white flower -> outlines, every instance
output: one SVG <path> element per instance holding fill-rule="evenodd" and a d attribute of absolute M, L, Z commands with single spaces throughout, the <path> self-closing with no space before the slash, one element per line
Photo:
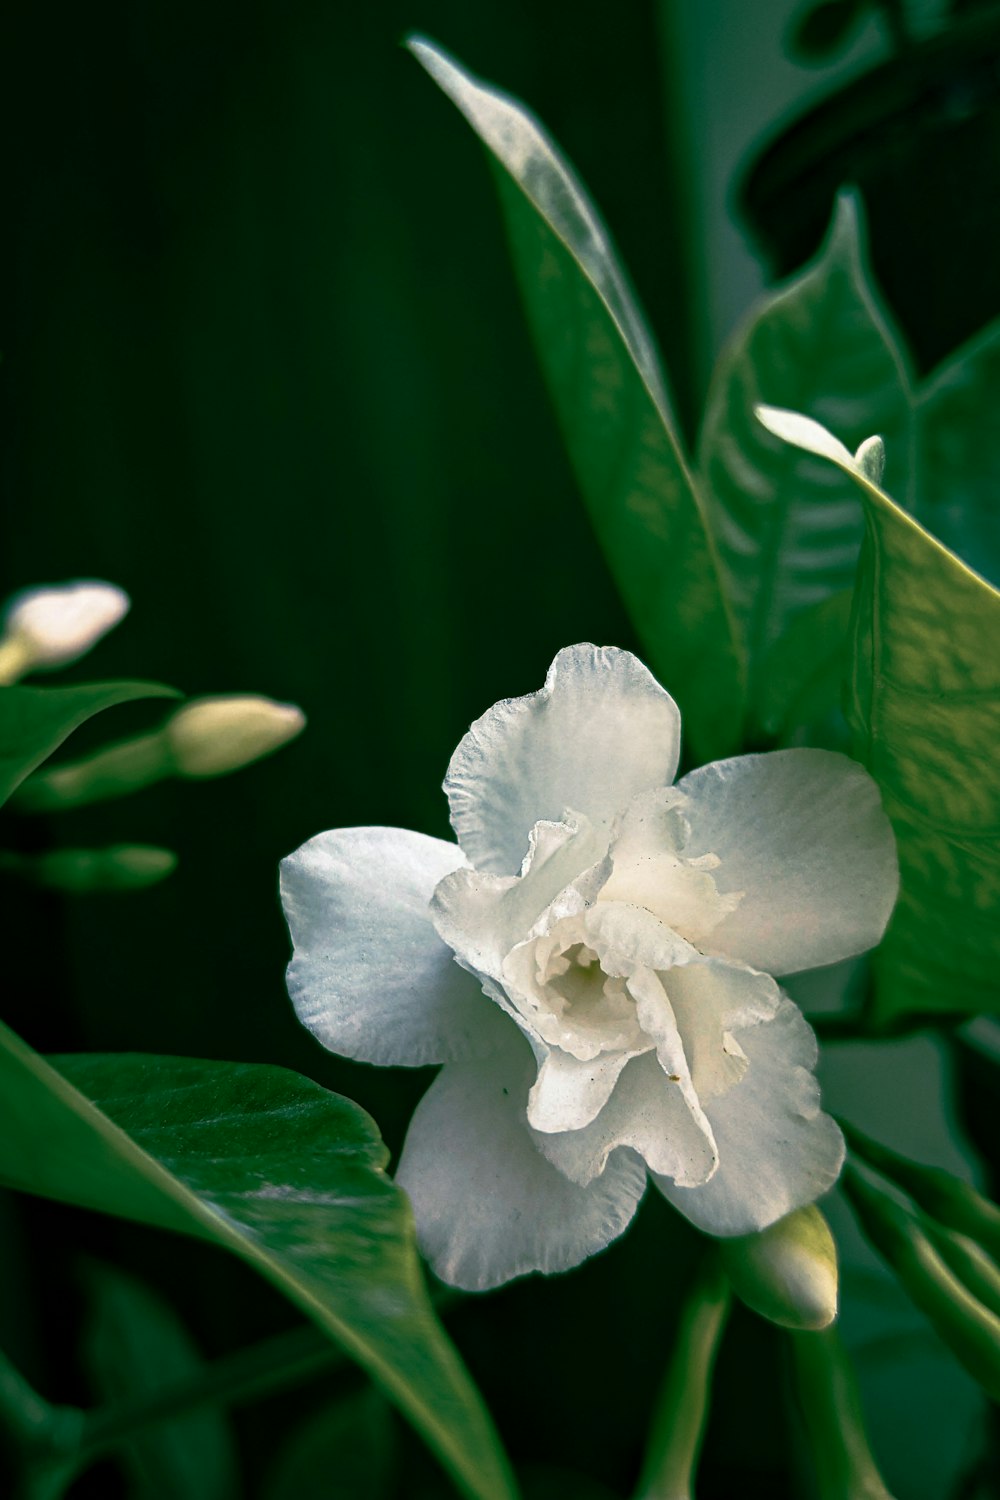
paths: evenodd
<path fill-rule="evenodd" d="M 125 616 L 130 606 L 129 596 L 117 586 L 99 581 L 82 581 L 58 586 L 33 588 L 20 592 L 8 602 L 3 616 L 4 634 L 0 649 L 10 660 L 9 669 L 3 673 L 3 681 L 10 681 L 30 671 L 58 668 L 74 661 L 86 653 Z"/>
<path fill-rule="evenodd" d="M 621 1235 L 636 1210 L 647 1178 L 696 1225 L 714 1235 L 739 1235 L 764 1228 L 829 1189 L 843 1164 L 843 1142 L 834 1121 L 820 1111 L 812 1030 L 772 977 L 830 963 L 868 949 L 881 938 L 898 888 L 894 842 L 874 784 L 862 768 L 844 756 L 807 748 L 740 757 L 702 767 L 672 786 L 681 740 L 678 709 L 641 663 L 625 651 L 580 644 L 558 653 L 541 692 L 498 704 L 475 723 L 452 757 L 445 786 L 458 845 L 387 827 L 333 831 L 314 838 L 282 863 L 282 895 L 295 949 L 287 983 L 301 1021 L 332 1051 L 378 1064 L 446 1064 L 413 1115 L 397 1177 L 412 1199 L 421 1245 L 439 1276 L 458 1287 L 485 1289 L 532 1270 L 568 1269 Z"/>

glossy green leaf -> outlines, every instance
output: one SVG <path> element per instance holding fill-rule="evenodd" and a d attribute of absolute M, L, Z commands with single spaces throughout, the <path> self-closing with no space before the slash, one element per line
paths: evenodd
<path fill-rule="evenodd" d="M 0 687 L 0 803 L 6 801 L 22 781 L 63 743 L 72 732 L 94 715 L 110 707 L 143 698 L 176 698 L 181 696 L 176 690 L 161 685 L 141 682 L 115 682 L 54 688 L 15 686 Z"/>
<path fill-rule="evenodd" d="M 88 1301 L 82 1359 L 94 1393 L 104 1405 L 154 1394 L 204 1367 L 199 1353 L 175 1312 L 147 1286 L 109 1266 L 93 1266 L 86 1278 Z M 123 1459 L 129 1475 L 131 1500 L 229 1500 L 239 1494 L 238 1469 L 235 1443 L 226 1414 L 214 1406 L 204 1404 L 138 1430 L 124 1448 Z"/>
<path fill-rule="evenodd" d="M 362 1365 L 417 1426 L 467 1495 L 479 1500 L 509 1500 L 514 1492 L 502 1452 L 477 1392 L 432 1311 L 421 1277 L 408 1204 L 384 1173 L 387 1154 L 372 1122 L 358 1106 L 287 1070 L 274 1067 L 137 1056 L 75 1056 L 48 1064 L 5 1027 L 0 1030 L 0 1183 L 204 1238 L 238 1255 L 286 1294 Z"/>
<path fill-rule="evenodd" d="M 464 116 L 492 156 L 515 264 L 530 322 L 578 480 L 599 539 L 643 645 L 649 666 L 680 703 L 690 744 L 699 760 L 728 752 L 738 745 L 743 694 L 742 667 L 720 581 L 717 561 L 702 501 L 686 461 L 655 345 L 604 226 L 578 178 L 536 120 L 519 102 L 477 81 L 437 46 L 411 39 L 410 49 Z"/>
<path fill-rule="evenodd" d="M 838 748 L 848 733 L 839 707 L 842 687 L 849 661 L 851 608 L 854 590 L 844 589 L 797 614 L 766 655 L 758 684 L 757 712 L 760 728 L 769 736 L 786 745 L 796 743 L 804 730 L 808 730 L 808 743 Z"/>
<path fill-rule="evenodd" d="M 711 380 L 699 443 L 698 468 L 730 596 L 748 657 L 751 704 L 758 724 L 763 714 L 783 720 L 787 711 L 766 668 L 766 655 L 800 614 L 853 584 L 863 529 L 862 513 L 851 481 L 839 471 L 780 441 L 754 418 L 757 404 L 792 407 L 835 429 L 853 449 L 873 430 L 883 435 L 891 465 L 890 482 L 908 504 L 913 467 L 914 415 L 905 357 L 873 287 L 867 266 L 860 206 L 853 193 L 840 195 L 828 237 L 815 262 L 755 306 L 722 354 Z"/>
<path fill-rule="evenodd" d="M 996 417 L 1000 403 L 1000 323 L 995 323 L 947 359 L 921 390 L 917 409 L 920 468 L 920 490 L 915 514 L 928 530 L 995 586 L 1000 586 L 1000 428 Z"/>
<path fill-rule="evenodd" d="M 840 466 L 861 488 L 867 523 L 855 594 L 852 665 L 846 704 L 858 754 L 878 783 L 899 843 L 901 897 L 876 960 L 875 1020 L 887 1024 L 921 1013 L 1000 1011 L 1000 754 L 1000 594 L 965 566 L 872 482 L 844 447 L 819 425 L 795 414 L 767 409 L 760 414 L 772 431 Z"/>

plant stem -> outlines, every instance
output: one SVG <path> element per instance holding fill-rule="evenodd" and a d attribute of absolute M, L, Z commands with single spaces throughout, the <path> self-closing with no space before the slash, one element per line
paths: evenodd
<path fill-rule="evenodd" d="M 864 1428 L 854 1372 L 835 1326 L 820 1332 L 790 1333 L 795 1365 L 795 1387 L 814 1467 L 820 1500 L 893 1500 L 877 1469 Z"/>
<path fill-rule="evenodd" d="M 657 1402 L 641 1477 L 633 1500 L 692 1500 L 695 1471 L 707 1422 L 714 1365 L 730 1305 L 730 1288 L 714 1251 L 709 1251 L 702 1263 L 692 1289 L 684 1305 L 674 1347 Z"/>
<path fill-rule="evenodd" d="M 84 1419 L 80 1439 L 80 1455 L 87 1460 L 128 1440 L 137 1430 L 202 1404 L 237 1405 L 298 1384 L 345 1363 L 342 1354 L 319 1329 L 309 1324 L 216 1360 L 187 1378 L 165 1385 L 161 1390 L 90 1413 Z"/>

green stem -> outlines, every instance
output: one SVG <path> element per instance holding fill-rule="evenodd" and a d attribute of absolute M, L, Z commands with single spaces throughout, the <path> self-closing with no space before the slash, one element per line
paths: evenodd
<path fill-rule="evenodd" d="M 155 1422 L 166 1420 L 201 1404 L 238 1405 L 304 1382 L 343 1364 L 344 1356 L 319 1329 L 308 1324 L 217 1360 L 183 1380 L 168 1384 L 158 1391 L 87 1414 L 80 1435 L 80 1455 L 88 1460 L 125 1442 L 139 1430 Z"/>
<path fill-rule="evenodd" d="M 877 1468 L 864 1428 L 859 1396 L 853 1370 L 835 1326 L 820 1332 L 790 1333 L 795 1366 L 795 1388 L 808 1439 L 820 1500 L 893 1500 Z"/>
<path fill-rule="evenodd" d="M 729 1285 L 713 1250 L 704 1259 L 693 1287 L 682 1309 L 680 1326 L 657 1403 L 641 1477 L 633 1500 L 692 1500 L 694 1478 L 708 1417 L 713 1369 L 730 1306 Z"/>
<path fill-rule="evenodd" d="M 4 1352 L 0 1349 L 0 1423 L 21 1451 L 30 1452 L 48 1445 L 59 1409 L 44 1401 L 12 1363 Z"/>

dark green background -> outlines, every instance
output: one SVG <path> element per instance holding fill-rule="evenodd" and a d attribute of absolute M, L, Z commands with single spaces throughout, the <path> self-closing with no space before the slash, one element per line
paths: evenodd
<path fill-rule="evenodd" d="M 308 732 L 273 760 L 223 782 L 157 788 L 125 802 L 7 831 L 23 844 L 145 841 L 177 848 L 181 867 L 167 884 L 139 897 L 66 901 L 6 889 L 5 1018 L 40 1049 L 141 1050 L 287 1064 L 362 1102 L 395 1150 L 427 1074 L 373 1070 L 330 1058 L 295 1023 L 283 987 L 287 940 L 276 898 L 276 861 L 320 829 L 379 822 L 447 835 L 441 775 L 467 723 L 496 699 L 534 689 L 558 647 L 582 639 L 636 646 L 580 506 L 530 347 L 478 145 L 397 42 L 415 25 L 532 103 L 580 168 L 609 221 L 659 336 L 689 425 L 693 409 L 687 257 L 656 6 L 439 0 L 414 5 L 136 0 L 127 5 L 9 4 L 0 20 L 0 107 L 5 154 L 0 391 L 4 590 L 83 575 L 111 579 L 132 594 L 133 614 L 72 677 L 151 676 L 193 693 L 255 690 L 302 705 Z M 643 1428 L 669 1341 L 694 1238 L 657 1199 L 621 1245 L 570 1277 L 520 1284 L 448 1316 L 518 1463 L 566 1463 L 625 1492 L 639 1461 Z M 209 1354 L 227 1351 L 292 1321 L 287 1307 L 243 1270 L 202 1248 L 54 1207 L 5 1199 L 0 1207 L 0 1341 L 53 1400 L 86 1399 L 75 1348 L 81 1252 L 113 1260 L 145 1278 L 174 1304 Z M 777 1343 L 739 1318 L 720 1373 L 725 1432 L 711 1446 L 703 1500 L 719 1495 L 789 1495 Z M 247 1496 L 293 1421 L 343 1386 L 281 1398 L 240 1419 Z M 446 1493 L 445 1483 L 408 1437 L 404 1495 Z M 126 708 L 78 741 L 147 724 L 150 709 Z M 119 1479 L 104 1468 L 73 1493 L 114 1496 Z"/>

